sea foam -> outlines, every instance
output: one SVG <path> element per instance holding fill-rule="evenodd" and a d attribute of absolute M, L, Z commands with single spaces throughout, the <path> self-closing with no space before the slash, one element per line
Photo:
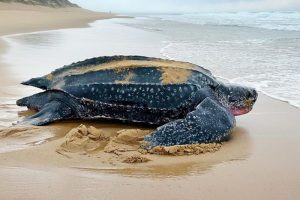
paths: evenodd
<path fill-rule="evenodd" d="M 204 25 L 215 25 L 234 26 L 251 27 L 268 29 L 275 30 L 279 30 L 300 31 L 300 12 L 232 12 L 228 13 L 200 13 L 169 15 L 161 15 L 160 18 L 167 20 L 174 20 L 174 21 L 190 23 Z"/>

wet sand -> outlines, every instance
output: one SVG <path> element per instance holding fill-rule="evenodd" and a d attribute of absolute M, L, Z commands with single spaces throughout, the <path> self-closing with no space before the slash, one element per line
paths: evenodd
<path fill-rule="evenodd" d="M 197 155 L 179 156 L 160 155 L 150 154 L 142 155 L 150 160 L 149 162 L 132 164 L 122 162 L 119 153 L 106 153 L 102 151 L 90 152 L 81 151 L 77 152 L 62 151 L 61 147 L 66 141 L 65 135 L 72 129 L 83 123 L 87 126 L 93 126 L 113 135 L 123 129 L 141 129 L 150 131 L 154 128 L 141 127 L 123 124 L 83 122 L 63 122 L 44 127 L 32 127 L 8 132 L 6 128 L 0 131 L 0 175 L 3 181 L 0 182 L 0 199 L 40 199 L 42 195 L 44 199 L 152 199 L 295 199 L 299 198 L 300 179 L 299 158 L 300 130 L 300 110 L 293 107 L 284 102 L 272 99 L 261 93 L 252 113 L 237 118 L 237 125 L 230 141 L 226 142 L 217 152 Z M 0 65 L 1 71 L 1 86 L 11 85 L 9 91 L 2 89 L 1 98 L 13 99 L 22 94 L 24 88 L 15 84 L 20 80 L 13 80 L 7 64 L 3 63 Z M 31 113 L 24 111 L 19 112 L 19 117 L 25 116 Z M 4 53 L 6 49 L 1 45 L 0 53 Z M 138 153 L 129 151 L 128 156 Z M 7 110 L 12 109 L 9 104 Z M 12 91 L 13 86 L 16 90 Z"/>

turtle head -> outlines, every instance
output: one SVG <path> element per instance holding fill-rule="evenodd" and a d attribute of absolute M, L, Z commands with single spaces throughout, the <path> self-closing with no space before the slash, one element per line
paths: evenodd
<path fill-rule="evenodd" d="M 21 83 L 21 84 L 26 85 L 27 85 L 35 87 L 42 89 L 48 89 L 50 84 L 51 84 L 51 81 L 48 79 L 44 77 L 39 77 L 37 78 L 33 78 L 27 81 Z"/>
<path fill-rule="evenodd" d="M 242 115 L 247 113 L 251 111 L 253 106 L 256 101 L 258 95 L 255 89 L 253 88 L 236 85 L 220 83 L 215 89 L 215 92 L 218 99 L 221 104 L 230 110 L 231 113 L 235 116 Z"/>

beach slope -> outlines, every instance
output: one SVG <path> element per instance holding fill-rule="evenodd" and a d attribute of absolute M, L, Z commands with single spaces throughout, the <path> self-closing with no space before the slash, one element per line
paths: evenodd
<path fill-rule="evenodd" d="M 83 27 L 88 26 L 88 23 L 99 19 L 106 19 L 114 17 L 115 15 L 108 13 L 94 12 L 80 8 L 74 7 L 56 8 L 52 8 L 43 6 L 39 6 L 27 5 L 15 3 L 0 3 L 0 36 L 11 34 L 20 33 L 39 31 L 46 30 L 68 28 Z"/>

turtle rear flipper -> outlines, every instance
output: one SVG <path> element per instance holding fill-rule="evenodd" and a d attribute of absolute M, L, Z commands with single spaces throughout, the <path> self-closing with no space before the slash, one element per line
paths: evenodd
<path fill-rule="evenodd" d="M 156 129 L 152 134 L 145 137 L 145 141 L 149 142 L 149 148 L 157 146 L 163 146 L 182 145 L 187 144 L 208 143 L 212 143 L 221 142 L 227 139 L 230 135 L 232 130 L 235 125 L 235 119 L 233 115 L 226 109 L 208 97 L 199 104 L 194 111 L 190 112 L 185 118 L 170 122 Z"/>
<path fill-rule="evenodd" d="M 47 124 L 64 119 L 70 119 L 75 117 L 71 108 L 69 107 L 64 103 L 60 101 L 55 101 L 55 100 L 50 102 L 43 106 L 43 108 L 37 113 L 36 114 L 26 118 L 22 121 L 17 124 L 21 125 L 28 124 L 39 126 Z"/>
<path fill-rule="evenodd" d="M 58 90 L 47 90 L 47 91 L 32 95 L 18 100 L 17 105 L 21 106 L 25 106 L 31 109 L 39 111 L 32 116 L 25 118 L 22 122 L 18 123 L 20 124 L 44 125 L 56 121 L 64 119 L 72 119 L 76 118 L 81 109 L 80 103 L 78 99 L 65 92 Z"/>

